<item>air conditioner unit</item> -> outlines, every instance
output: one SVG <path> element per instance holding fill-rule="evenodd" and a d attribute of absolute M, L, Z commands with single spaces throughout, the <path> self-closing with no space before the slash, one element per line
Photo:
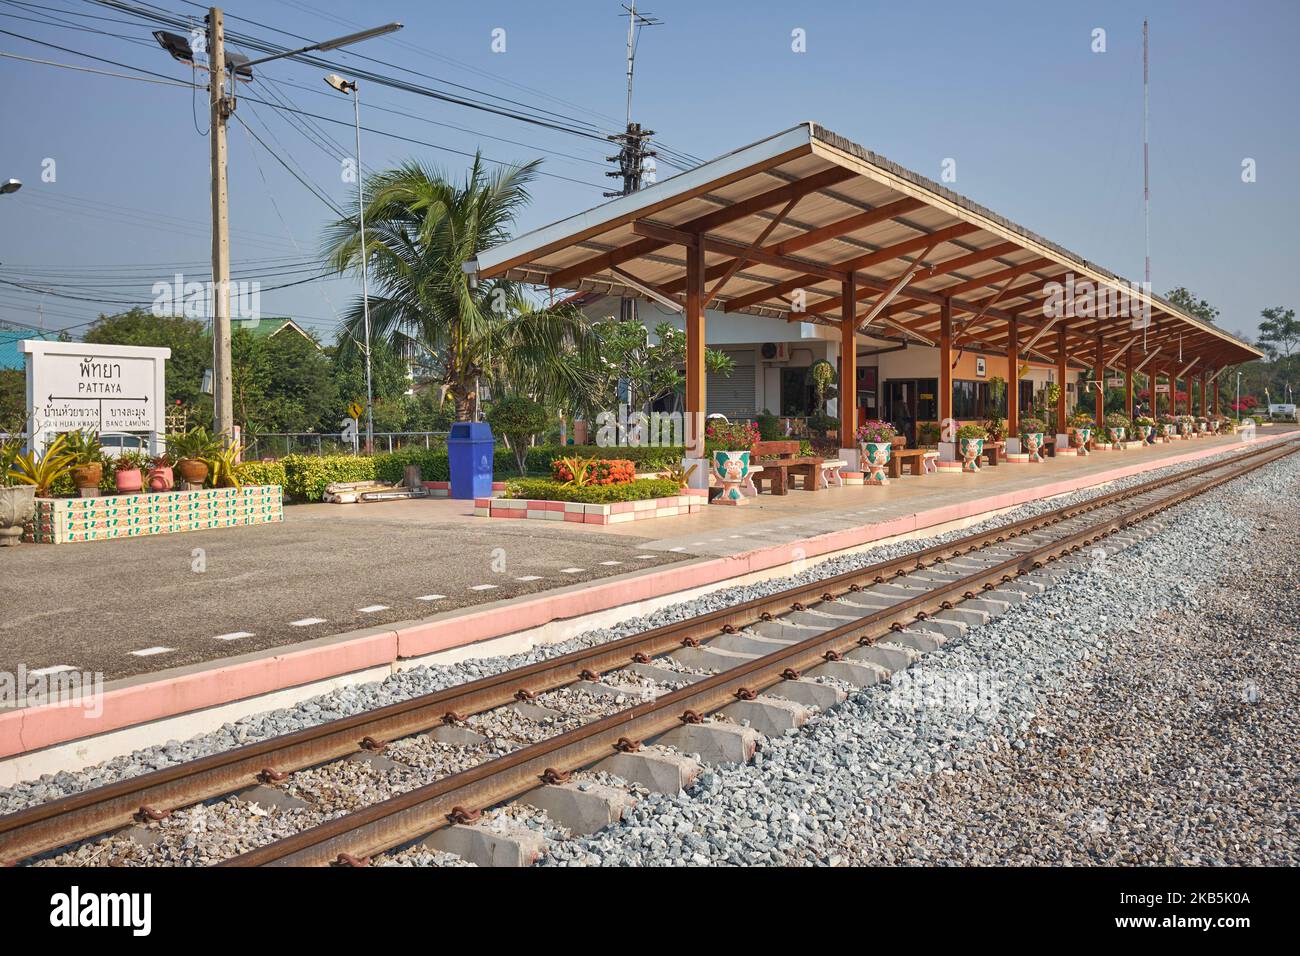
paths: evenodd
<path fill-rule="evenodd" d="M 789 351 L 787 343 L 774 343 L 770 342 L 764 344 L 761 348 L 761 355 L 764 361 L 776 363 L 784 363 L 789 361 Z"/>

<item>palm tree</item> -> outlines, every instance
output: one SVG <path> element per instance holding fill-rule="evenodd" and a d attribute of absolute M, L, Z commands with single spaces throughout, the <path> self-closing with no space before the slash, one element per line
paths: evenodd
<path fill-rule="evenodd" d="M 398 168 L 373 174 L 364 183 L 366 238 L 372 293 L 370 300 L 371 335 L 414 357 L 423 372 L 452 395 L 458 422 L 473 419 L 479 382 L 494 386 L 496 394 L 514 392 L 559 404 L 586 387 L 584 370 L 595 348 L 594 338 L 576 309 L 538 309 L 528 301 L 520 284 L 503 277 L 471 285 L 461 264 L 509 238 L 514 216 L 529 199 L 527 188 L 539 161 L 488 173 L 477 153 L 462 185 L 453 184 L 445 175 L 412 159 Z M 359 270 L 362 260 L 356 213 L 327 226 L 325 244 L 329 264 L 335 271 Z M 359 299 L 345 316 L 342 348 L 347 351 L 363 341 L 363 311 Z"/>

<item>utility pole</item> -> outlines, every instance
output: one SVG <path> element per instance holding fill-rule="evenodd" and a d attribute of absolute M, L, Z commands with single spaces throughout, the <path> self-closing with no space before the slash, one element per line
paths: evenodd
<path fill-rule="evenodd" d="M 1144 96 L 1143 135 L 1144 215 L 1145 243 L 1144 278 L 1146 285 L 1144 293 L 1149 295 L 1151 291 L 1150 226 L 1149 155 L 1149 67 L 1148 48 L 1149 30 L 1148 21 L 1144 19 L 1143 30 L 1143 90 Z M 1143 327 L 1143 350 L 1147 349 L 1147 332 L 1148 320 Z"/>
<path fill-rule="evenodd" d="M 233 385 L 229 285 L 230 277 L 226 126 L 234 106 L 233 99 L 225 95 L 224 23 L 222 9 L 212 7 L 208 15 L 208 32 L 211 151 L 212 249 L 213 300 L 212 307 L 214 414 L 214 430 L 227 441 L 233 441 Z"/>
<path fill-rule="evenodd" d="M 227 169 L 227 122 L 236 109 L 236 85 L 241 77 L 251 82 L 253 76 L 252 67 L 306 53 L 332 50 L 400 30 L 403 25 L 395 22 L 295 49 L 269 54 L 253 61 L 234 53 L 229 60 L 224 49 L 224 18 L 221 8 L 211 7 L 205 19 L 207 27 L 206 47 L 208 55 L 211 151 L 210 156 L 212 219 L 212 273 L 214 289 L 212 307 L 214 428 L 224 441 L 233 441 L 234 429 L 230 310 L 230 277 Z M 196 52 L 186 36 L 156 30 L 153 35 L 162 48 L 178 61 L 196 66 Z M 0 185 L 0 192 L 10 192 L 22 185 L 11 179 L 12 188 Z M 225 92 L 228 71 L 231 83 L 230 95 Z"/>
<path fill-rule="evenodd" d="M 628 28 L 626 52 L 626 109 L 625 132 L 607 137 L 621 146 L 618 155 L 606 157 L 608 162 L 618 162 L 618 170 L 605 172 L 607 177 L 622 179 L 622 190 L 604 193 L 606 197 L 628 196 L 641 188 L 645 160 L 656 155 L 655 151 L 646 148 L 649 138 L 654 135 L 653 130 L 643 130 L 639 124 L 632 121 L 632 97 L 638 27 L 660 25 L 663 21 L 651 14 L 637 14 L 635 0 L 622 6 L 628 18 Z M 625 297 L 621 300 L 620 319 L 634 322 L 637 318 L 636 299 Z"/>

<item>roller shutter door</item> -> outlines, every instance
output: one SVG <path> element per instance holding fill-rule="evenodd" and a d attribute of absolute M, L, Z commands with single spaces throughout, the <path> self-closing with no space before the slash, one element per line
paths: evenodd
<path fill-rule="evenodd" d="M 706 403 L 708 413 L 719 413 L 731 418 L 753 418 L 759 410 L 754 408 L 756 389 L 756 351 L 752 349 L 742 350 L 720 349 L 733 360 L 734 368 L 730 377 L 708 373 L 706 387 Z"/>

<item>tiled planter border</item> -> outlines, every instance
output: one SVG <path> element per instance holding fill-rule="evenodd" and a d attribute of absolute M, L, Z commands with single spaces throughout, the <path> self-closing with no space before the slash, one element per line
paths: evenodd
<path fill-rule="evenodd" d="M 430 493 L 430 497 L 441 498 L 449 497 L 450 493 L 450 481 L 423 481 L 422 484 Z M 504 491 L 507 483 L 494 481 L 492 485 L 492 490 L 494 493 Z"/>
<path fill-rule="evenodd" d="M 683 494 L 661 498 L 603 504 L 527 499 L 485 498 L 475 499 L 475 515 L 483 517 L 563 521 L 573 523 L 604 525 L 639 520 L 701 513 L 707 503 L 707 491 L 703 489 L 689 489 Z"/>
<path fill-rule="evenodd" d="M 283 518 L 282 488 L 278 485 L 184 491 L 108 495 L 91 498 L 37 499 L 34 517 L 25 524 L 23 540 L 30 543 L 60 544 L 278 522 Z"/>

